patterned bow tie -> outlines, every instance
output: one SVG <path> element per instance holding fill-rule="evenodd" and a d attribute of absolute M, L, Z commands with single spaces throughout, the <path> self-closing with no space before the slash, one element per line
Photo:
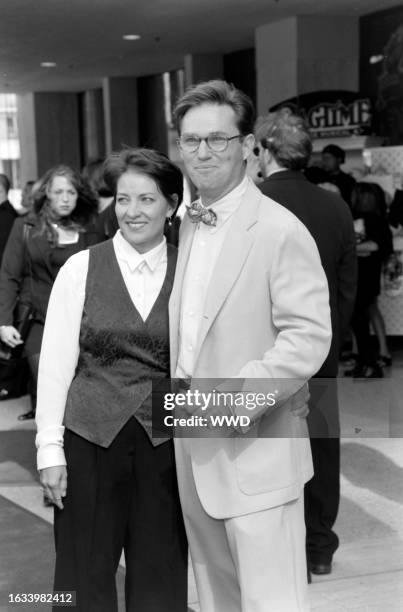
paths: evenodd
<path fill-rule="evenodd" d="M 189 217 L 192 223 L 197 223 L 201 221 L 206 225 L 215 227 L 217 224 L 217 215 L 215 211 L 202 205 L 199 201 L 194 201 L 190 206 L 186 206 Z"/>

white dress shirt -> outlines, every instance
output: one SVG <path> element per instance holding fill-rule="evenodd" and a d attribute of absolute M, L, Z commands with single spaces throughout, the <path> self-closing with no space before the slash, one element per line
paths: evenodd
<path fill-rule="evenodd" d="M 59 465 L 66 465 L 63 447 L 63 420 L 68 391 L 74 376 L 79 356 L 79 339 L 89 259 L 89 250 L 84 250 L 70 257 L 60 270 L 53 286 L 48 306 L 40 356 L 36 418 L 38 432 L 36 438 L 36 445 L 38 449 L 37 462 L 38 469 Z M 167 265 L 167 247 L 165 237 L 161 243 L 147 253 L 139 254 L 125 239 L 119 230 L 113 239 L 114 250 L 123 279 L 131 299 L 142 318 L 146 320 L 160 292 L 166 275 Z"/>
<path fill-rule="evenodd" d="M 212 273 L 231 224 L 230 219 L 241 203 L 246 191 L 249 179 L 246 175 L 239 185 L 219 200 L 211 204 L 211 208 L 217 213 L 217 226 L 209 226 L 202 222 L 198 223 L 194 235 L 190 253 L 184 277 L 181 301 L 180 327 L 179 334 L 179 354 L 176 378 L 192 378 L 195 362 L 195 350 L 209 284 Z"/>

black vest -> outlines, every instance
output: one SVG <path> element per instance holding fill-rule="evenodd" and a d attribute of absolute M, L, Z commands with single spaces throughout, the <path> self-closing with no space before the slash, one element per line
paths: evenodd
<path fill-rule="evenodd" d="M 169 336 L 168 303 L 173 283 L 176 260 L 176 249 L 168 244 L 168 260 L 166 276 L 161 290 L 145 323 L 134 306 L 124 282 L 115 254 L 112 239 L 90 249 L 86 291 L 80 334 L 80 350 L 77 368 L 67 396 L 64 425 L 86 439 L 103 447 L 108 447 L 125 424 L 133 415 L 142 424 L 154 445 L 165 440 L 152 440 L 151 429 L 151 380 L 169 377 Z"/>

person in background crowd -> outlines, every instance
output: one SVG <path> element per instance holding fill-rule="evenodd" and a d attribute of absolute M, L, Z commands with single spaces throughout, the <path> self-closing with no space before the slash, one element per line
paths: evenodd
<path fill-rule="evenodd" d="M 370 312 L 380 292 L 380 284 L 382 265 L 385 260 L 393 251 L 392 235 L 385 214 L 384 200 L 380 197 L 379 186 L 373 183 L 361 182 L 356 185 L 352 193 L 352 208 L 356 236 L 358 260 L 358 281 L 356 302 L 352 322 L 352 327 L 356 338 L 358 354 L 358 359 L 354 368 L 346 371 L 344 375 L 359 378 L 375 378 L 384 376 L 382 366 L 373 348 L 370 333 Z"/>
<path fill-rule="evenodd" d="M 37 426 L 38 467 L 42 484 L 55 506 L 56 567 L 54 587 L 56 591 L 76 590 L 78 611 L 117 612 L 115 576 L 123 548 L 126 562 L 125 596 L 127 612 L 187 612 L 187 546 L 178 493 L 172 439 L 153 439 L 151 424 L 152 391 L 151 380 L 169 377 L 169 347 L 168 302 L 175 273 L 176 249 L 166 243 L 163 232 L 182 200 L 183 180 L 181 171 L 160 152 L 143 149 L 126 149 L 110 156 L 105 163 L 105 179 L 115 198 L 119 230 L 113 239 L 71 257 L 59 272 L 50 298 L 41 353 L 38 392 Z"/>
<path fill-rule="evenodd" d="M 331 333 L 327 282 L 314 241 L 302 223 L 282 206 L 264 196 L 246 175 L 246 161 L 254 146 L 254 111 L 252 102 L 244 93 L 224 81 L 214 80 L 189 88 L 177 103 L 174 114 L 179 137 L 178 143 L 188 176 L 198 189 L 201 199 L 191 205 L 182 223 L 177 270 L 170 306 L 171 371 L 180 386 L 194 388 L 213 379 L 226 379 L 219 387 L 235 384 L 250 392 L 277 384 L 272 380 L 286 379 L 282 403 L 273 410 L 266 405 L 250 412 L 250 427 L 212 430 L 208 438 L 175 438 L 175 448 L 179 488 L 199 598 L 201 612 L 282 611 L 308 611 L 303 503 L 303 486 L 313 473 L 305 418 L 306 382 L 321 366 L 329 350 Z M 213 415 L 187 404 L 184 412 L 206 416 Z M 229 416 L 236 407 L 217 406 L 217 414 Z M 296 407 L 305 409 L 296 415 L 292 395 L 298 390 Z M 291 379 L 298 379 L 298 385 L 289 385 Z"/>
<path fill-rule="evenodd" d="M 44 176 L 38 189 L 34 195 L 33 210 L 27 215 L 16 220 L 11 232 L 5 250 L 0 275 L 0 338 L 7 345 L 13 348 L 23 343 L 19 332 L 14 326 L 13 316 L 18 300 L 28 302 L 33 307 L 33 316 L 29 332 L 25 342 L 25 353 L 28 358 L 32 379 L 31 407 L 30 411 L 19 416 L 21 420 L 35 418 L 37 372 L 43 329 L 50 292 L 59 269 L 71 255 L 100 241 L 95 229 L 96 201 L 87 185 L 76 172 L 67 166 L 61 165 L 49 170 Z"/>
<path fill-rule="evenodd" d="M 332 183 L 337 186 L 343 199 L 351 206 L 351 193 L 355 184 L 354 178 L 341 170 L 340 166 L 345 163 L 345 153 L 342 148 L 333 144 L 325 146 L 322 152 L 322 165 L 328 176 L 328 182 Z"/>
<path fill-rule="evenodd" d="M 379 354 L 377 362 L 381 367 L 388 367 L 392 365 L 392 357 L 387 342 L 385 322 L 382 314 L 379 308 L 378 301 L 378 297 L 376 297 L 369 307 L 369 313 L 370 323 L 379 343 Z M 375 183 L 369 183 L 370 187 L 369 188 L 373 195 L 373 197 L 376 201 L 376 208 L 381 216 L 385 219 L 388 226 L 390 222 L 386 201 L 385 193 L 381 187 Z M 393 251 L 393 238 L 390 232 L 385 229 L 385 234 L 389 233 L 389 238 L 392 242 L 389 245 L 390 252 L 385 257 L 383 264 L 387 258 Z M 385 226 L 384 222 L 381 223 Z"/>
<path fill-rule="evenodd" d="M 10 233 L 15 220 L 18 216 L 18 214 L 7 198 L 10 188 L 10 182 L 8 178 L 5 174 L 0 174 L 0 266 L 2 260 L 5 247 Z"/>
<path fill-rule="evenodd" d="M 113 203 L 113 195 L 104 180 L 104 159 L 97 159 L 87 164 L 82 171 L 82 177 L 90 186 L 94 193 L 98 201 L 98 212 L 102 213 L 107 207 Z"/>
<path fill-rule="evenodd" d="M 379 345 L 379 351 L 377 362 L 382 368 L 389 367 L 392 365 L 392 356 L 388 344 L 386 334 L 386 328 L 384 318 L 378 304 L 378 295 L 369 306 L 369 312 L 370 324 L 377 338 Z"/>
<path fill-rule="evenodd" d="M 388 220 L 389 223 L 393 228 L 398 229 L 398 228 L 403 229 L 403 189 L 396 189 L 394 196 L 389 209 Z"/>
<path fill-rule="evenodd" d="M 316 166 L 309 166 L 304 171 L 305 177 L 312 183 L 323 189 L 333 192 L 340 196 L 340 189 L 334 184 L 329 182 L 327 173 L 323 168 Z M 349 327 L 344 338 L 340 338 L 340 359 L 343 361 L 350 361 L 354 358 L 356 346 L 355 339 L 350 328 Z"/>
<path fill-rule="evenodd" d="M 21 198 L 21 209 L 19 212 L 20 216 L 23 216 L 27 214 L 32 210 L 33 204 L 33 196 L 34 186 L 39 189 L 40 181 L 33 181 L 31 180 L 26 182 L 22 191 Z"/>
<path fill-rule="evenodd" d="M 325 191 L 311 184 L 302 174 L 312 153 L 312 141 L 306 124 L 302 118 L 294 114 L 287 108 L 257 120 L 255 133 L 259 148 L 262 173 L 266 179 L 258 186 L 262 193 L 283 205 L 302 221 L 316 242 L 329 286 L 332 327 L 332 344 L 325 362 L 315 376 L 317 378 L 336 379 L 338 371 L 339 344 L 349 326 L 354 306 L 357 276 L 357 264 L 353 220 L 348 205 L 337 195 Z M 305 519 L 307 531 L 307 553 L 308 567 L 313 574 L 327 574 L 331 572 L 332 560 L 339 541 L 333 527 L 337 517 L 340 495 L 340 451 L 338 398 L 336 384 L 329 383 L 326 394 L 319 403 L 315 393 L 315 385 L 311 391 L 310 412 L 308 419 L 315 476 L 305 485 Z"/>
<path fill-rule="evenodd" d="M 327 190 L 340 195 L 340 191 L 338 187 L 333 183 L 329 182 L 328 177 L 326 171 L 319 167 L 315 166 L 311 166 L 304 169 L 304 175 L 307 180 L 312 183 L 323 189 L 327 189 Z"/>

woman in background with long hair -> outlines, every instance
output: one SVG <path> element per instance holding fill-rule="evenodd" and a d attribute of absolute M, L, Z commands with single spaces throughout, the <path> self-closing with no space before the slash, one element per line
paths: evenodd
<path fill-rule="evenodd" d="M 53 283 L 60 268 L 71 255 L 99 241 L 94 222 L 97 209 L 97 203 L 90 189 L 77 172 L 65 165 L 59 165 L 46 172 L 39 187 L 35 192 L 32 211 L 27 215 L 15 221 L 4 252 L 0 276 L 0 339 L 8 346 L 13 348 L 25 342 L 24 352 L 28 359 L 32 379 L 31 408 L 27 413 L 20 415 L 19 420 L 31 419 L 35 417 L 36 387 L 40 347 L 48 302 Z M 18 304 L 30 304 L 32 312 L 31 325 L 27 336 L 24 341 L 14 325 L 15 308 Z"/>

